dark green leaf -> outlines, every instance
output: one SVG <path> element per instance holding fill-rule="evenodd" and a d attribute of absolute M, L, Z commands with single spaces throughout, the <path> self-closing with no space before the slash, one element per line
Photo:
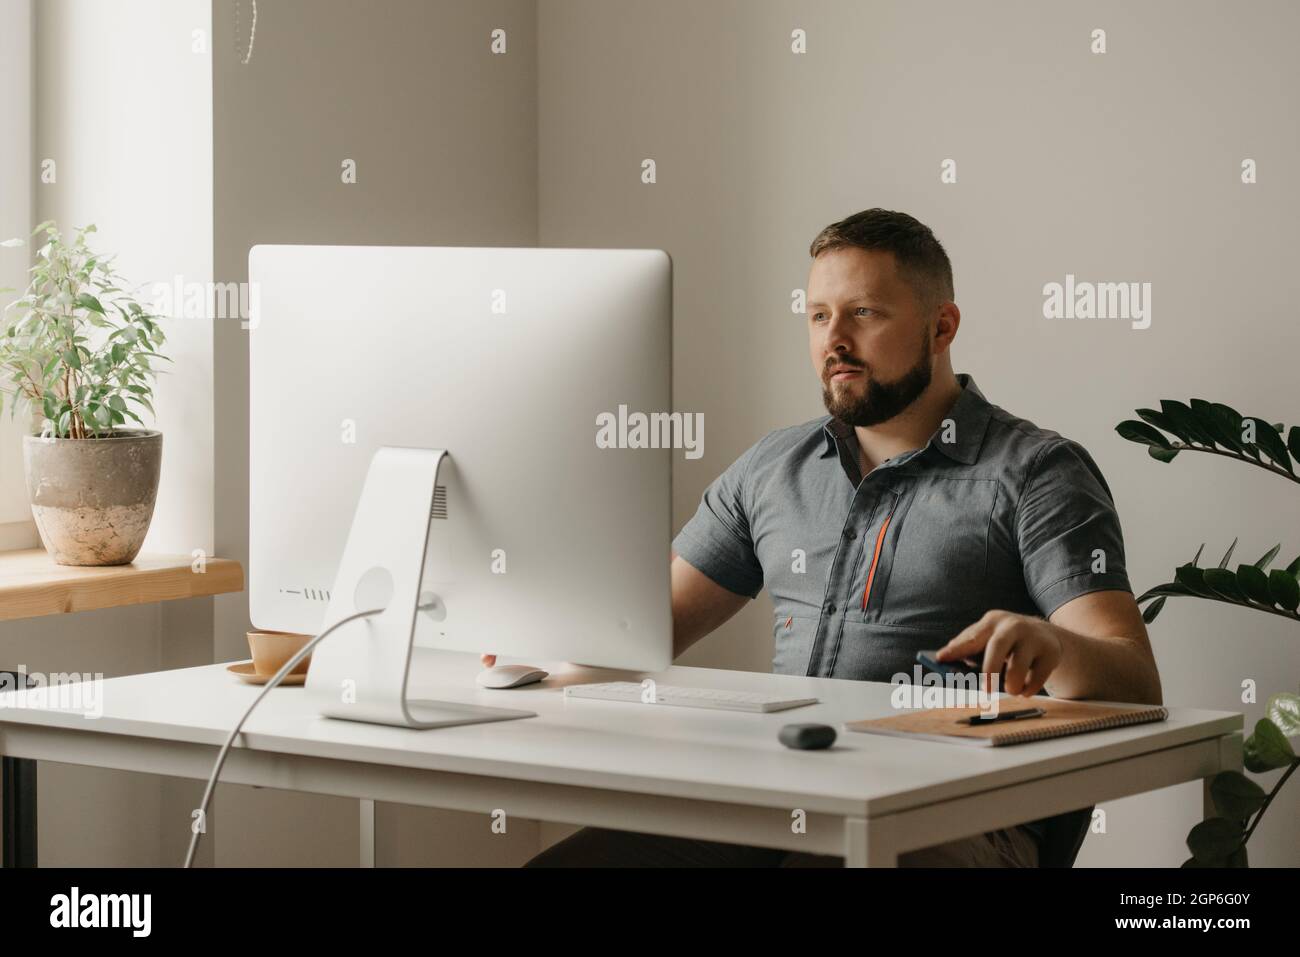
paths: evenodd
<path fill-rule="evenodd" d="M 1214 597 L 1214 592 L 1206 586 L 1204 579 L 1205 570 L 1194 565 L 1184 565 L 1177 568 L 1175 574 L 1176 581 L 1186 587 L 1194 594 L 1204 597 Z"/>
<path fill-rule="evenodd" d="M 1196 565 L 1203 551 L 1205 543 L 1202 543 L 1192 561 L 1191 565 Z"/>
<path fill-rule="evenodd" d="M 1172 461 L 1176 456 L 1180 450 L 1176 448 L 1162 448 L 1152 445 L 1147 445 L 1147 453 L 1153 458 L 1166 463 Z"/>
<path fill-rule="evenodd" d="M 1270 423 L 1256 417 L 1248 417 L 1255 425 L 1257 444 L 1272 461 L 1294 475 L 1289 454 L 1279 432 L 1275 431 Z"/>
<path fill-rule="evenodd" d="M 1218 566 L 1218 568 L 1222 569 L 1227 567 L 1227 564 L 1238 542 L 1238 538 L 1235 537 L 1233 542 L 1225 553 Z"/>
<path fill-rule="evenodd" d="M 1207 401 L 1194 398 L 1190 400 L 1191 409 L 1203 431 L 1212 436 L 1217 443 L 1227 449 L 1240 453 L 1242 449 L 1238 434 L 1234 435 L 1228 425 L 1229 418 L 1221 414 L 1217 408 Z"/>
<path fill-rule="evenodd" d="M 1200 425 L 1195 415 L 1189 407 L 1176 400 L 1162 399 L 1160 403 L 1162 412 L 1176 425 L 1179 431 L 1185 433 L 1194 441 L 1212 448 L 1214 444 L 1213 438 Z"/>
<path fill-rule="evenodd" d="M 1268 565 L 1270 564 L 1280 550 L 1280 542 L 1267 552 L 1255 563 L 1255 567 L 1261 570 L 1267 570 Z"/>
<path fill-rule="evenodd" d="M 1245 594 L 1253 601 L 1266 605 L 1272 604 L 1267 575 L 1257 565 L 1238 565 L 1237 574 L 1237 583 Z"/>
<path fill-rule="evenodd" d="M 1166 583 L 1149 589 L 1135 600 L 1138 604 L 1158 596 L 1196 596 L 1198 593 L 1179 583 Z"/>
<path fill-rule="evenodd" d="M 1241 843 L 1243 835 L 1242 828 L 1236 822 L 1220 817 L 1215 817 L 1199 822 L 1187 836 L 1187 845 L 1197 860 L 1203 862 L 1226 859 Z"/>
<path fill-rule="evenodd" d="M 1215 775 L 1210 784 L 1211 796 L 1215 807 L 1224 818 L 1244 824 L 1261 808 L 1266 798 L 1266 792 L 1256 783 L 1238 771 L 1226 771 Z"/>
<path fill-rule="evenodd" d="M 1160 412 L 1150 409 L 1141 408 L 1135 411 L 1142 420 L 1177 437 L 1183 441 L 1188 441 L 1188 436 L 1184 431 L 1179 429 L 1171 418 Z"/>
<path fill-rule="evenodd" d="M 1167 599 L 1165 596 L 1161 596 L 1147 606 L 1144 610 L 1142 616 L 1144 623 L 1148 624 L 1152 623 L 1163 608 Z"/>
<path fill-rule="evenodd" d="M 1223 568 L 1205 569 L 1204 574 L 1205 584 L 1216 593 L 1233 601 L 1244 602 L 1246 597 L 1239 587 L 1234 573 Z"/>
<path fill-rule="evenodd" d="M 1300 555 L 1298 555 L 1286 568 L 1287 573 L 1295 577 L 1300 577 Z"/>
<path fill-rule="evenodd" d="M 1253 732 L 1243 744 L 1243 763 L 1246 769 L 1254 773 L 1260 773 L 1289 765 L 1296 757 L 1289 743 L 1278 727 L 1267 719 L 1261 718 L 1256 724 Z"/>
<path fill-rule="evenodd" d="M 1145 423 L 1133 420 L 1124 420 L 1116 426 L 1117 433 L 1122 437 L 1128 440 L 1166 449 L 1172 447 L 1164 435 L 1154 428 Z"/>
<path fill-rule="evenodd" d="M 1292 426 L 1288 432 L 1287 437 L 1287 442 L 1288 448 L 1292 456 L 1298 461 L 1300 461 L 1300 426 Z"/>
<path fill-rule="evenodd" d="M 1290 611 L 1295 611 L 1300 603 L 1300 585 L 1295 576 L 1279 569 L 1273 569 L 1269 574 L 1269 589 L 1272 600 L 1279 606 Z"/>

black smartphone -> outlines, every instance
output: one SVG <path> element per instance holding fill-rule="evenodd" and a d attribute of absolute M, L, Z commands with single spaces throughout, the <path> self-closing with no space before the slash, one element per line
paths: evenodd
<path fill-rule="evenodd" d="M 944 661 L 936 661 L 934 657 L 938 652 L 934 650 L 917 652 L 916 660 L 928 671 L 943 675 L 961 675 L 979 671 L 982 666 L 982 655 L 979 661 L 963 658 Z"/>

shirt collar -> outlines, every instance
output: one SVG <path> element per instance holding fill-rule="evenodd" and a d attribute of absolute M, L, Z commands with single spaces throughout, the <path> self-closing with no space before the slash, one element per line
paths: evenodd
<path fill-rule="evenodd" d="M 969 374 L 957 373 L 956 378 L 962 390 L 945 419 L 951 419 L 954 427 L 949 433 L 943 423 L 926 444 L 934 447 L 949 457 L 964 464 L 977 462 L 991 414 L 992 407 Z M 836 453 L 838 439 L 848 440 L 854 437 L 854 429 L 834 417 L 828 417 L 823 429 L 826 442 L 821 458 Z M 946 433 L 952 435 L 952 442 L 942 441 Z"/>

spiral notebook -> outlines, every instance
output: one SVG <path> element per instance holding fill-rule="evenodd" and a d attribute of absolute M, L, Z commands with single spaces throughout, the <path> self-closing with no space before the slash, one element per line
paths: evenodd
<path fill-rule="evenodd" d="M 1032 698 L 1008 697 L 1000 699 L 1000 709 L 1006 711 L 1038 706 L 1048 713 L 1039 717 L 973 725 L 962 723 L 962 719 L 982 713 L 979 707 L 927 709 L 883 718 L 847 722 L 846 727 L 853 731 L 919 738 L 957 744 L 983 746 L 1003 746 L 1168 719 L 1167 709 L 1157 706 L 1104 704 L 1033 696 Z"/>

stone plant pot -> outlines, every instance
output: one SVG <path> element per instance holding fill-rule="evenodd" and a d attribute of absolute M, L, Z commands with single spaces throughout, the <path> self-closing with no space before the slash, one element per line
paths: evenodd
<path fill-rule="evenodd" d="M 99 438 L 71 439 L 24 435 L 24 468 L 34 520 L 45 548 L 57 564 L 84 566 L 128 564 L 137 556 L 152 520 L 159 480 L 162 450 L 162 432 L 151 430 L 117 429 Z"/>

